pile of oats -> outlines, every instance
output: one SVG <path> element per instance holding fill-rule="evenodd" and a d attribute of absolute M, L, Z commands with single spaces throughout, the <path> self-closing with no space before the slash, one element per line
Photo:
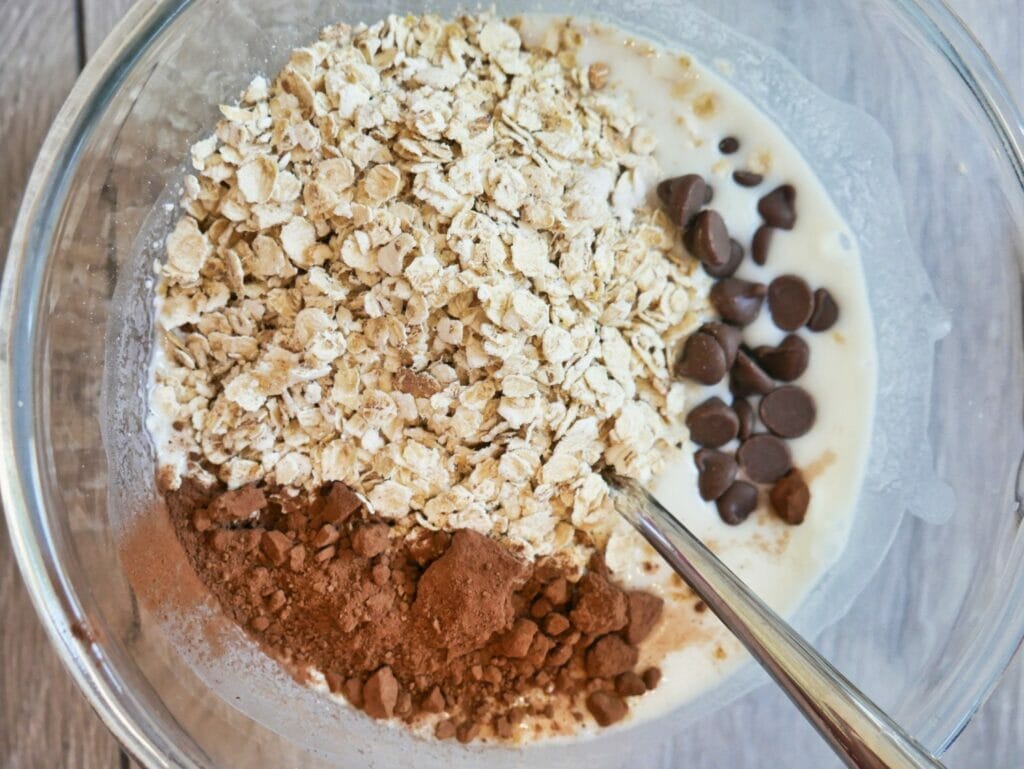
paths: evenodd
<path fill-rule="evenodd" d="M 515 25 L 482 14 L 447 22 L 434 17 L 391 17 L 370 27 L 333 26 L 309 47 L 296 50 L 274 82 L 255 78 L 237 106 L 224 106 L 215 135 L 191 148 L 195 173 L 184 180 L 184 215 L 168 238 L 158 289 L 160 347 L 151 399 L 154 414 L 174 426 L 172 444 L 190 458 L 179 469 L 164 467 L 163 483 L 175 488 L 183 473 L 236 487 L 261 479 L 307 492 L 336 479 L 351 485 L 384 518 L 436 528 L 468 528 L 506 538 L 531 556 L 562 551 L 582 562 L 587 538 L 600 543 L 614 517 L 600 467 L 646 480 L 663 466 L 666 451 L 684 438 L 685 385 L 670 382 L 669 360 L 678 343 L 705 315 L 707 282 L 678 245 L 674 229 L 647 197 L 660 172 L 651 154 L 654 142 L 626 99 L 609 86 L 607 65 L 577 66 L 578 32 L 565 24 L 553 25 L 538 45 L 526 48 Z"/>

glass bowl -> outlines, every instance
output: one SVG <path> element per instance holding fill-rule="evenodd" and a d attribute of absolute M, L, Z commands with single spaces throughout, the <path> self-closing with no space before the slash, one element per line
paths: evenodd
<path fill-rule="evenodd" d="M 289 715 L 286 699 L 263 714 L 244 714 L 198 678 L 137 598 L 119 556 L 120 524 L 154 501 L 125 487 L 125 465 L 111 460 L 105 438 L 112 429 L 135 438 L 129 465 L 153 462 L 140 414 L 104 403 L 104 377 L 136 374 L 141 394 L 146 360 L 119 357 L 111 339 L 151 337 L 146 313 L 124 313 L 124 301 L 141 301 L 124 286 L 145 272 L 127 270 L 154 220 L 164 215 L 190 143 L 211 129 L 219 102 L 233 98 L 256 71 L 272 72 L 327 21 L 373 20 L 388 12 L 455 10 L 452 3 L 170 0 L 138 3 L 87 66 L 50 132 L 26 191 L 3 281 L 0 398 L 3 501 L 17 558 L 38 613 L 66 666 L 115 736 L 146 766 L 204 768 L 386 766 L 415 757 L 417 766 L 516 766 L 522 753 L 423 743 L 320 702 L 316 722 L 280 727 Z M 704 56 L 692 21 L 706 14 L 751 39 L 754 65 L 761 45 L 781 52 L 818 90 L 875 118 L 889 138 L 910 236 L 887 244 L 894 254 L 921 259 L 950 326 L 934 348 L 934 373 L 923 371 L 912 408 L 927 410 L 927 431 L 903 436 L 916 451 L 881 492 L 893 500 L 890 523 L 873 556 L 882 563 L 852 607 L 816 640 L 820 649 L 933 751 L 944 752 L 983 701 L 1024 636 L 1024 551 L 1018 493 L 1024 402 L 1021 308 L 1024 205 L 1021 119 L 984 52 L 939 0 L 702 0 L 687 4 L 658 0 L 566 2 L 553 11 L 602 17 Z M 827 766 L 833 760 L 805 724 L 773 714 L 786 707 L 777 692 L 765 688 L 694 723 L 671 716 L 582 743 L 530 748 L 530 763 L 538 767 L 689 766 L 761 766 Z M 929 489 L 909 506 L 927 507 L 949 487 L 951 516 L 902 515 L 908 489 L 923 481 Z M 922 295 L 900 327 L 882 332 L 920 336 L 934 300 Z M 498 12 L 540 11 L 540 4 L 509 1 Z M 178 578 L 157 574 L 150 579 L 173 593 Z M 223 680 L 222 691 L 245 678 Z"/>

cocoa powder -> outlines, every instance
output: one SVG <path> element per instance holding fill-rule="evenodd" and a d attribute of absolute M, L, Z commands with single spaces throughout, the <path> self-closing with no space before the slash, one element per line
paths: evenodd
<path fill-rule="evenodd" d="M 410 724 L 428 722 L 437 738 L 517 740 L 542 721 L 552 732 L 572 732 L 586 711 L 600 725 L 615 723 L 628 713 L 628 699 L 658 684 L 656 670 L 635 671 L 639 644 L 661 617 L 661 600 L 644 592 L 625 592 L 610 580 L 599 563 L 576 583 L 569 572 L 551 559 L 530 563 L 513 556 L 502 544 L 467 529 L 450 534 L 418 529 L 401 538 L 385 522 L 373 518 L 344 484 L 333 483 L 312 500 L 296 500 L 274 488 L 249 487 L 229 492 L 202 489 L 189 480 L 167 496 L 173 526 L 195 572 L 226 613 L 299 680 L 306 681 L 314 670 L 322 673 L 330 689 L 374 718 L 399 718 Z"/>
<path fill-rule="evenodd" d="M 430 565 L 419 581 L 413 609 L 414 629 L 419 639 L 430 647 L 443 648 L 450 657 L 459 657 L 470 651 L 481 648 L 494 634 L 509 627 L 514 620 L 513 594 L 527 579 L 528 567 L 494 541 L 474 532 L 463 530 L 455 533 L 446 552 Z"/>

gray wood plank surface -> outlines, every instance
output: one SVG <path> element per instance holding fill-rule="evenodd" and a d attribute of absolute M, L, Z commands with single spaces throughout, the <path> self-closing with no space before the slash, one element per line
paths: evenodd
<path fill-rule="evenodd" d="M 0 763 L 7 769 L 115 769 L 120 763 L 118 746 L 75 687 L 49 645 L 22 586 L 4 528 L 0 536 L 0 725 Z M 0 135 L 5 139 L 0 159 L 0 251 L 5 254 L 11 226 L 30 167 L 48 126 L 77 75 L 80 55 L 74 0 L 0 0 L 0 107 Z"/>
<path fill-rule="evenodd" d="M 81 10 L 82 38 L 84 46 L 84 53 L 86 57 L 90 57 L 107 36 L 110 31 L 123 16 L 128 9 L 134 4 L 135 0 L 81 0 Z"/>
<path fill-rule="evenodd" d="M 0 136 L 6 138 L 0 159 L 0 254 L 5 248 L 14 213 L 34 155 L 52 117 L 70 87 L 80 62 L 94 53 L 110 29 L 131 4 L 131 0 L 0 0 L 0 103 Z M 19 579 L 5 534 L 0 532 L 0 717 L 0 765 L 8 769 L 76 768 L 87 769 L 117 769 L 129 764 L 71 682 L 47 644 Z M 1019 655 L 996 690 L 946 758 L 950 768 L 1018 769 L 1024 762 L 1024 656 Z M 951 0 L 952 5 L 987 47 L 1019 101 L 1024 99 L 1024 8 L 1019 0 Z M 749 700 L 750 718 L 775 722 L 783 732 L 793 717 L 785 704 L 770 691 L 763 690 Z M 736 769 L 757 769 L 762 766 L 756 745 L 751 745 L 749 759 Z M 803 769 L 798 759 L 785 769 Z"/>

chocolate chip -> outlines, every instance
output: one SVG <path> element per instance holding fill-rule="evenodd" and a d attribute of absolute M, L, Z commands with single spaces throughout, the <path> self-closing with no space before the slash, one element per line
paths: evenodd
<path fill-rule="evenodd" d="M 767 225 L 762 225 L 756 230 L 752 240 L 751 252 L 753 261 L 758 265 L 762 266 L 766 263 L 774 229 Z"/>
<path fill-rule="evenodd" d="M 706 209 L 698 213 L 688 225 L 685 235 L 685 244 L 692 254 L 703 263 L 716 270 L 724 267 L 729 263 L 731 256 L 731 242 L 723 219 L 717 211 Z"/>
<path fill-rule="evenodd" d="M 791 455 L 785 443 L 776 436 L 761 433 L 753 435 L 741 444 L 737 452 L 738 462 L 749 478 L 756 483 L 773 483 L 790 470 L 792 465 Z"/>
<path fill-rule="evenodd" d="M 788 385 L 778 388 L 764 396 L 760 404 L 759 411 L 761 420 L 772 433 L 784 438 L 797 438 L 807 433 L 814 424 L 816 413 L 814 400 L 804 389 L 794 385 Z"/>
<path fill-rule="evenodd" d="M 755 357 L 761 368 L 776 380 L 787 382 L 794 381 L 802 375 L 808 366 L 810 351 L 806 341 L 794 334 L 788 334 L 777 347 L 765 346 L 759 346 L 754 351 Z"/>
<path fill-rule="evenodd" d="M 777 327 L 785 331 L 794 331 L 802 327 L 810 320 L 814 306 L 814 296 L 808 284 L 799 276 L 788 274 L 774 279 L 768 287 L 767 298 L 770 313 L 773 321 Z"/>
<path fill-rule="evenodd" d="M 718 278 L 731 277 L 739 267 L 744 257 L 744 253 L 742 245 L 735 240 L 730 240 L 730 254 L 728 262 L 724 265 L 720 267 L 715 267 L 711 266 L 706 263 L 702 264 L 704 270 L 708 275 Z"/>
<path fill-rule="evenodd" d="M 691 439 L 700 446 L 711 448 L 717 448 L 727 443 L 737 436 L 739 426 L 737 416 L 719 397 L 712 397 L 693 409 L 686 418 L 686 424 L 690 432 Z"/>
<path fill-rule="evenodd" d="M 804 521 L 810 498 L 810 491 L 799 469 L 793 469 L 775 484 L 770 493 L 770 498 L 772 506 L 777 515 L 791 525 L 799 525 Z"/>
<path fill-rule="evenodd" d="M 737 525 L 741 523 L 756 509 L 758 496 L 756 487 L 744 481 L 735 481 L 716 502 L 717 509 L 722 520 L 729 525 Z"/>
<path fill-rule="evenodd" d="M 722 139 L 719 144 L 719 149 L 722 154 L 734 154 L 740 147 L 740 143 L 738 139 L 732 136 L 729 136 Z"/>
<path fill-rule="evenodd" d="M 748 187 L 753 187 L 759 185 L 763 180 L 763 175 L 753 172 L 745 170 L 738 170 L 733 173 L 733 180 L 741 186 Z"/>
<path fill-rule="evenodd" d="M 758 206 L 758 211 L 765 223 L 771 226 L 786 230 L 793 229 L 797 218 L 795 207 L 796 191 L 792 185 L 786 184 L 778 187 L 760 199 Z"/>
<path fill-rule="evenodd" d="M 657 195 L 662 205 L 664 206 L 668 204 L 671 198 L 672 191 L 678 180 L 678 178 L 667 178 L 658 183 L 656 190 Z"/>
<path fill-rule="evenodd" d="M 774 388 L 774 382 L 747 353 L 740 351 L 737 355 L 735 363 L 730 372 L 730 391 L 736 396 L 745 397 L 745 396 L 766 394 Z"/>
<path fill-rule="evenodd" d="M 759 313 L 766 294 L 766 287 L 762 284 L 735 278 L 727 278 L 717 282 L 709 293 L 713 305 L 724 321 L 743 327 L 754 321 Z"/>
<path fill-rule="evenodd" d="M 721 381 L 728 369 L 726 354 L 721 344 L 710 334 L 699 331 L 690 336 L 685 343 L 681 354 L 677 360 L 674 369 L 677 376 L 691 379 L 705 385 L 711 385 Z"/>
<path fill-rule="evenodd" d="M 710 197 L 709 193 L 710 189 L 702 177 L 696 174 L 688 174 L 683 176 L 666 180 L 660 183 L 657 188 L 658 195 L 670 220 L 678 226 L 686 227 Z"/>
<path fill-rule="evenodd" d="M 733 411 L 736 413 L 739 424 L 738 437 L 741 441 L 745 440 L 749 437 L 753 430 L 755 418 L 753 408 L 748 401 L 740 398 L 735 398 L 732 404 Z"/>
<path fill-rule="evenodd" d="M 717 322 L 705 323 L 698 332 L 711 335 L 718 343 L 724 352 L 726 368 L 731 369 L 735 361 L 741 341 L 741 332 L 733 326 Z"/>
<path fill-rule="evenodd" d="M 711 449 L 702 449 L 696 452 L 694 459 L 698 472 L 698 488 L 702 499 L 709 501 L 718 499 L 734 482 L 738 468 L 735 458 L 729 454 Z"/>
<path fill-rule="evenodd" d="M 823 288 L 819 288 L 813 294 L 813 309 L 807 327 L 811 330 L 817 332 L 828 330 L 836 323 L 839 313 L 839 308 L 829 291 Z"/>

